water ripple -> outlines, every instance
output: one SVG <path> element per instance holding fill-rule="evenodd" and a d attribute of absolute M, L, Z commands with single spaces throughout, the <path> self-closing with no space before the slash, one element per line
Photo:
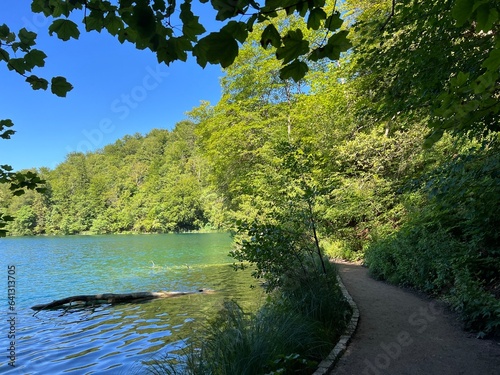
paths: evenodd
<path fill-rule="evenodd" d="M 6 356 L 0 356 L 0 373 L 9 375 L 68 374 L 133 374 L 144 373 L 144 365 L 170 353 L 174 353 L 183 347 L 197 324 L 201 324 L 217 310 L 224 298 L 235 298 L 243 305 L 255 305 L 261 293 L 258 289 L 250 289 L 251 279 L 248 273 L 235 273 L 224 258 L 230 243 L 227 238 L 220 236 L 203 235 L 199 236 L 124 236 L 12 239 L 1 239 L 0 259 L 7 264 L 15 264 L 18 270 L 19 290 L 16 341 L 16 368 L 7 367 Z M 70 312 L 54 311 L 42 311 L 33 316 L 30 306 L 63 297 L 73 294 L 91 294 L 111 291 L 117 293 L 135 291 L 174 290 L 195 291 L 201 288 L 215 289 L 218 293 L 207 295 L 190 295 L 135 304 L 107 305 Z M 192 251 L 203 241 L 214 242 L 196 254 Z M 4 337 L 0 337 L 0 348 L 9 347 Z M 150 259 L 154 259 L 155 268 L 151 268 Z"/>

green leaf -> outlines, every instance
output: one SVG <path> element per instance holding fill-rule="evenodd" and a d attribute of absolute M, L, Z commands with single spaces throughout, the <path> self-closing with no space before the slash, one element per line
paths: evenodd
<path fill-rule="evenodd" d="M 118 39 L 120 43 L 124 43 L 126 41 L 133 43 L 135 43 L 137 39 L 137 31 L 134 29 L 130 27 L 125 27 L 127 28 L 122 28 L 118 33 Z"/>
<path fill-rule="evenodd" d="M 266 0 L 265 3 L 265 7 L 261 8 L 262 13 L 267 13 L 275 11 L 279 9 L 285 9 L 289 7 L 298 6 L 297 2 L 298 3 L 304 3 L 308 4 L 308 2 L 304 2 L 295 0 Z"/>
<path fill-rule="evenodd" d="M 14 136 L 15 132 L 14 130 L 7 130 L 2 133 L 0 133 L 0 138 L 5 139 L 10 139 L 13 134 Z"/>
<path fill-rule="evenodd" d="M 246 23 L 247 25 L 247 29 L 250 33 L 251 32 L 253 31 L 253 27 L 259 16 L 258 14 L 254 14 L 248 19 Z"/>
<path fill-rule="evenodd" d="M 333 35 L 329 38 L 328 43 L 329 44 L 333 46 L 341 52 L 346 52 L 350 47 L 351 49 L 352 45 L 348 39 L 348 34 L 350 33 L 346 30 L 341 30 Z"/>
<path fill-rule="evenodd" d="M 164 0 L 154 0 L 153 3 L 153 7 L 152 5 L 153 10 L 162 12 L 167 10 L 166 4 Z"/>
<path fill-rule="evenodd" d="M 280 69 L 280 79 L 285 80 L 291 78 L 296 82 L 302 79 L 308 71 L 308 67 L 306 63 L 296 60 L 291 63 L 285 66 Z"/>
<path fill-rule="evenodd" d="M 2 24 L 1 26 L 0 24 L 0 39 L 4 39 L 8 37 L 10 33 L 10 29 L 9 28 L 6 24 Z"/>
<path fill-rule="evenodd" d="M 55 1 L 51 1 L 50 3 L 51 9 L 51 13 L 52 17 L 57 18 L 63 15 L 66 17 L 68 17 L 70 13 L 70 5 L 72 9 L 73 8 L 69 2 Z"/>
<path fill-rule="evenodd" d="M 46 79 L 40 78 L 35 75 L 32 75 L 28 77 L 27 76 L 26 80 L 31 86 L 33 90 L 40 90 L 38 89 L 46 90 L 48 87 L 48 82 Z"/>
<path fill-rule="evenodd" d="M 26 71 L 25 60 L 22 58 L 13 58 L 8 61 L 8 66 L 9 70 L 14 70 L 20 74 L 24 74 Z"/>
<path fill-rule="evenodd" d="M 85 27 L 86 25 L 86 30 L 89 31 L 95 30 L 95 31 L 99 32 L 103 29 L 105 20 L 103 14 L 100 10 L 92 10 L 88 16 L 84 19 Z"/>
<path fill-rule="evenodd" d="M 10 56 L 8 52 L 9 51 L 3 50 L 5 49 L 0 48 L 0 61 L 4 60 L 4 61 L 8 62 L 10 58 Z"/>
<path fill-rule="evenodd" d="M 196 41 L 199 35 L 203 34 L 207 30 L 199 22 L 199 17 L 194 15 L 191 10 L 191 3 L 186 2 L 181 5 L 181 11 L 179 16 L 183 24 L 182 29 L 183 33 L 189 40 Z"/>
<path fill-rule="evenodd" d="M 42 13 L 46 16 L 50 16 L 52 13 L 52 9 L 50 4 L 49 1 L 45 0 L 33 0 L 31 4 L 31 10 L 35 13 Z"/>
<path fill-rule="evenodd" d="M 263 48 L 267 48 L 270 44 L 271 45 L 276 48 L 279 48 L 281 45 L 281 36 L 279 32 L 277 30 L 274 24 L 269 24 L 263 31 L 261 37 L 260 43 Z"/>
<path fill-rule="evenodd" d="M 143 39 L 148 39 L 155 33 L 156 29 L 156 21 L 154 13 L 152 9 L 145 3 L 140 2 L 134 7 L 131 19 L 129 25 L 136 30 L 138 35 Z"/>
<path fill-rule="evenodd" d="M 28 31 L 26 30 L 28 29 L 24 28 L 19 31 L 18 36 L 24 50 L 25 50 L 32 46 L 36 44 L 35 40 L 37 35 L 36 33 Z"/>
<path fill-rule="evenodd" d="M 495 9 L 491 9 L 490 4 L 485 4 L 477 10 L 477 17 L 476 15 L 477 23 L 477 28 L 485 32 L 492 30 L 493 26 L 498 19 L 498 11 Z"/>
<path fill-rule="evenodd" d="M 24 57 L 27 70 L 30 71 L 34 66 L 43 67 L 45 64 L 45 59 L 47 56 L 44 52 L 36 49 L 34 49 L 30 51 Z"/>
<path fill-rule="evenodd" d="M 200 66 L 205 67 L 207 62 L 214 64 L 219 64 L 224 68 L 225 68 L 232 64 L 238 53 L 238 45 L 233 36 L 223 31 L 219 32 L 213 32 L 200 40 L 193 50 L 193 55 L 197 57 L 197 61 Z"/>
<path fill-rule="evenodd" d="M 329 16 L 328 17 L 325 22 L 325 27 L 330 31 L 334 31 L 341 27 L 343 23 L 343 21 L 339 12 L 335 12 Z"/>
<path fill-rule="evenodd" d="M 223 21 L 229 18 L 231 18 L 239 14 L 244 14 L 247 7 L 247 2 L 243 1 L 238 1 L 216 0 L 211 0 L 212 5 L 214 9 L 218 11 L 216 16 L 216 20 Z"/>
<path fill-rule="evenodd" d="M 67 93 L 74 87 L 68 82 L 67 82 L 66 78 L 58 76 L 59 77 L 53 77 L 51 81 L 51 92 L 56 95 L 60 97 L 66 97 Z"/>
<path fill-rule="evenodd" d="M 347 51 L 351 46 L 351 45 L 347 38 L 348 32 L 347 30 L 342 30 L 335 34 L 330 37 L 326 45 L 313 50 L 308 59 L 311 61 L 317 61 L 324 58 L 328 58 L 331 60 L 339 60 L 341 53 Z"/>
<path fill-rule="evenodd" d="M 483 67 L 489 70 L 494 71 L 500 68 L 500 49 L 496 48 L 491 51 L 489 55 L 483 62 L 482 67 Z"/>
<path fill-rule="evenodd" d="M 12 121 L 13 120 L 7 119 L 3 119 L 5 120 L 0 120 L 0 130 L 3 130 L 4 127 L 12 127 L 14 125 Z M 6 169 L 5 167 L 7 166 L 3 165 L 2 166 L 1 165 L 0 168 Z M 9 167 L 8 165 L 7 167 Z"/>
<path fill-rule="evenodd" d="M 108 31 L 111 35 L 117 35 L 120 30 L 124 27 L 124 24 L 121 18 L 117 17 L 114 13 L 108 13 L 104 20 L 104 26 Z"/>
<path fill-rule="evenodd" d="M 279 47 L 276 52 L 276 55 L 279 60 L 283 60 L 283 63 L 286 64 L 309 51 L 309 42 L 303 39 L 303 35 L 301 29 L 294 30 L 290 30 L 283 38 L 283 46 Z"/>
<path fill-rule="evenodd" d="M 326 19 L 327 15 L 326 13 L 323 9 L 319 8 L 315 8 L 310 11 L 310 13 L 307 22 L 307 27 L 310 29 L 317 30 L 320 28 L 322 20 Z"/>
<path fill-rule="evenodd" d="M 220 30 L 226 32 L 231 35 L 237 40 L 241 43 L 245 42 L 248 36 L 247 25 L 243 22 L 231 21 Z"/>
<path fill-rule="evenodd" d="M 182 37 L 177 38 L 173 37 L 166 40 L 164 39 L 161 41 L 157 50 L 157 56 L 158 62 L 163 62 L 167 64 L 167 65 L 176 60 L 187 61 L 187 55 L 186 51 L 192 49 L 191 44 L 186 38 Z"/>
<path fill-rule="evenodd" d="M 58 19 L 53 22 L 49 28 L 49 35 L 53 35 L 55 32 L 60 40 L 66 41 L 71 38 L 78 39 L 80 33 L 78 29 L 76 24 L 72 21 L 65 19 Z"/>
<path fill-rule="evenodd" d="M 441 139 L 444 134 L 444 132 L 441 128 L 437 128 L 437 129 L 429 133 L 426 137 L 423 144 L 424 148 L 428 149 L 430 148 Z"/>
<path fill-rule="evenodd" d="M 453 18 L 457 21 L 457 25 L 460 26 L 464 24 L 469 18 L 472 14 L 473 6 L 474 5 L 474 1 L 468 0 L 456 0 L 456 1 L 452 9 L 452 14 Z"/>
<path fill-rule="evenodd" d="M 452 86 L 455 87 L 460 87 L 467 83 L 467 82 L 469 78 L 469 73 L 465 73 L 461 71 L 457 74 L 457 76 L 452 79 L 451 82 Z"/>

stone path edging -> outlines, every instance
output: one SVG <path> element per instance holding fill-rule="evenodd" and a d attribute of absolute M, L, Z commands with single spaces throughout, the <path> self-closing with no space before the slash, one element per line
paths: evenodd
<path fill-rule="evenodd" d="M 348 343 L 349 343 L 357 327 L 359 319 L 359 310 L 356 304 L 347 290 L 339 275 L 337 275 L 337 280 L 344 297 L 352 308 L 352 315 L 345 331 L 334 348 L 329 354 L 319 365 L 317 370 L 312 375 L 326 375 L 332 370 L 337 362 L 345 351 Z"/>

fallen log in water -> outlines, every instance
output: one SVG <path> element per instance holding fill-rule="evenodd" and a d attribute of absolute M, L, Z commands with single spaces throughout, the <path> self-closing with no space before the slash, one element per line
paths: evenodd
<path fill-rule="evenodd" d="M 67 308 L 73 306 L 105 304 L 123 303 L 130 302 L 139 302 L 152 299 L 165 298 L 169 298 L 186 295 L 203 293 L 204 294 L 212 293 L 214 291 L 207 289 L 201 289 L 195 292 L 168 292 L 164 291 L 156 292 L 142 292 L 118 294 L 110 293 L 91 295 L 81 295 L 73 296 L 53 301 L 49 303 L 32 306 L 31 309 L 37 311 L 49 309 Z"/>

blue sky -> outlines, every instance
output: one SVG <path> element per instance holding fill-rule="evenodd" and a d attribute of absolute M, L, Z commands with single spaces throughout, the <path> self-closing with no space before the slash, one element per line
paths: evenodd
<path fill-rule="evenodd" d="M 121 44 L 105 31 L 87 33 L 80 27 L 81 34 L 79 40 L 61 41 L 55 35 L 50 38 L 47 31 L 51 22 L 41 15 L 33 14 L 30 9 L 31 0 L 1 0 L 0 5 L 0 25 L 5 23 L 16 33 L 22 26 L 38 34 L 36 47 L 47 53 L 46 66 L 32 73 L 50 80 L 52 76 L 64 76 L 75 86 L 66 98 L 60 98 L 47 91 L 33 91 L 21 76 L 8 70 L 4 63 L 0 63 L 0 119 L 12 119 L 16 133 L 10 140 L 0 140 L 0 164 L 9 164 L 16 170 L 43 166 L 51 168 L 64 161 L 66 154 L 75 151 L 93 151 L 113 142 L 127 134 L 141 133 L 145 134 L 154 128 L 172 129 L 176 123 L 186 118 L 185 113 L 205 100 L 215 104 L 220 97 L 219 77 L 223 74 L 218 66 L 207 66 L 204 70 L 197 65 L 194 58 L 189 58 L 187 62 L 175 62 L 171 66 L 159 65 L 154 54 L 147 50 L 139 51 L 130 44 Z M 76 19 L 81 19 L 84 14 L 79 14 Z"/>

